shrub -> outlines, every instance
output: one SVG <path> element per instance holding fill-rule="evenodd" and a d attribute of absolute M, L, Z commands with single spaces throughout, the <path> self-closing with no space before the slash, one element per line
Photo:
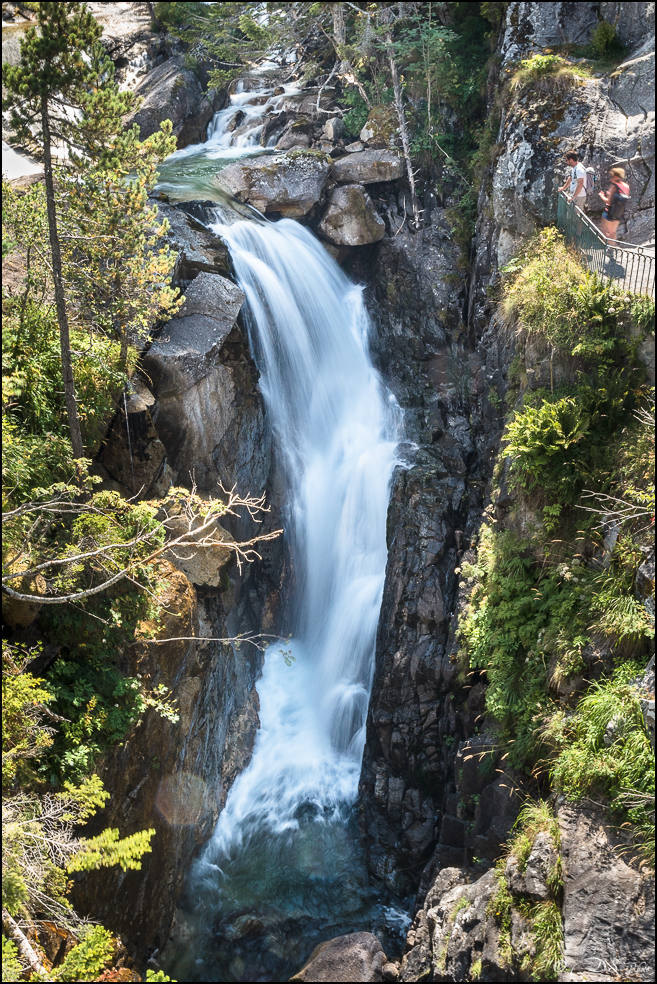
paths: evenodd
<path fill-rule="evenodd" d="M 600 59 L 616 55 L 620 55 L 623 51 L 623 47 L 617 35 L 615 26 L 614 26 L 603 20 L 597 25 L 592 34 L 590 43 L 592 51 L 595 57 Z"/>
<path fill-rule="evenodd" d="M 593 682 L 571 718 L 559 717 L 548 731 L 550 739 L 554 741 L 559 751 L 553 767 L 553 776 L 557 786 L 573 799 L 581 799 L 586 793 L 594 790 L 612 797 L 616 796 L 624 789 L 639 789 L 654 792 L 654 755 L 646 732 L 637 689 L 628 681 L 642 669 L 639 665 L 630 663 L 623 666 L 612 676 L 600 682 Z"/>
<path fill-rule="evenodd" d="M 527 493 L 537 487 L 555 497 L 559 502 L 571 502 L 581 486 L 581 480 L 574 453 L 575 447 L 589 435 L 590 419 L 579 402 L 572 397 L 564 397 L 553 402 L 545 400 L 538 406 L 525 406 L 514 418 L 508 426 L 505 436 L 509 442 L 501 455 L 512 460 L 512 473 L 516 484 Z"/>
<path fill-rule="evenodd" d="M 501 271 L 504 278 L 502 312 L 507 321 L 515 326 L 519 333 L 542 340 L 573 356 L 585 357 L 594 364 L 606 367 L 619 362 L 630 353 L 625 333 L 631 299 L 613 283 L 601 281 L 597 276 L 584 270 L 574 252 L 568 248 L 560 232 L 554 226 L 542 230 L 529 240 L 521 252 Z"/>
<path fill-rule="evenodd" d="M 16 944 L 3 936 L 2 939 L 2 982 L 16 982 L 22 980 L 23 968 L 18 958 L 18 952 Z"/>
<path fill-rule="evenodd" d="M 510 88 L 517 96 L 530 89 L 535 93 L 553 96 L 558 93 L 566 93 L 572 88 L 578 78 L 583 72 L 559 55 L 551 54 L 535 54 L 526 59 L 522 60 L 510 79 Z"/>
<path fill-rule="evenodd" d="M 91 926 L 87 932 L 83 940 L 76 946 L 72 948 L 62 963 L 53 973 L 53 980 L 69 982 L 94 980 L 98 977 L 113 955 L 115 942 L 110 933 L 101 926 Z"/>

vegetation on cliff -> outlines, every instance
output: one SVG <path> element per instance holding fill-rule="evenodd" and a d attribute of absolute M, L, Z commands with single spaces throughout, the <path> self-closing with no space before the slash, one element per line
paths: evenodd
<path fill-rule="evenodd" d="M 462 575 L 469 586 L 469 605 L 460 626 L 463 661 L 486 680 L 486 712 L 498 723 L 505 764 L 532 776 L 536 792 L 554 790 L 576 800 L 586 796 L 604 798 L 617 825 L 630 825 L 639 854 L 654 865 L 654 756 L 641 709 L 639 684 L 654 637 L 654 621 L 637 573 L 648 553 L 654 532 L 654 398 L 635 350 L 654 319 L 654 302 L 631 296 L 585 271 L 554 229 L 542 230 L 504 270 L 501 310 L 518 338 L 519 354 L 513 367 L 514 384 L 507 394 L 507 422 L 489 517 L 479 533 L 475 563 L 463 564 Z M 540 358 L 549 362 L 550 387 L 529 389 L 526 370 Z"/>

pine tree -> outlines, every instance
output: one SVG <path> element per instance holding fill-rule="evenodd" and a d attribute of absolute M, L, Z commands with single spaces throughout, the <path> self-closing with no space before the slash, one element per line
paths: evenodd
<path fill-rule="evenodd" d="M 98 40 L 102 30 L 82 3 L 40 3 L 37 11 L 38 27 L 28 29 L 22 42 L 19 66 L 3 66 L 3 81 L 8 93 L 2 107 L 10 110 L 15 142 L 41 144 L 43 150 L 52 275 L 59 331 L 65 399 L 74 458 L 83 457 L 83 445 L 76 402 L 70 341 L 70 318 L 86 319 L 84 326 L 114 335 L 121 344 L 121 365 L 126 372 L 129 334 L 142 334 L 153 317 L 170 317 L 180 303 L 169 285 L 174 259 L 170 250 L 158 247 L 158 240 L 169 227 L 155 222 L 156 210 L 146 208 L 147 193 L 156 180 L 156 162 L 176 149 L 170 123 L 146 141 L 140 143 L 138 126 L 124 132 L 123 119 L 137 104 L 133 93 L 119 91 L 114 79 L 114 66 Z M 57 144 L 66 147 L 67 156 L 57 162 L 52 153 Z"/>
<path fill-rule="evenodd" d="M 75 2 L 42 2 L 37 9 L 37 27 L 28 27 L 21 42 L 21 60 L 17 66 L 3 65 L 2 79 L 7 95 L 3 100 L 3 110 L 11 110 L 11 124 L 16 142 L 32 143 L 36 138 L 43 148 L 47 209 L 54 293 L 59 327 L 64 390 L 74 458 L 83 457 L 83 446 L 76 404 L 70 342 L 69 322 L 62 273 L 61 249 L 56 206 L 53 167 L 53 145 L 56 140 L 67 145 L 71 139 L 74 122 L 70 117 L 70 107 L 77 108 L 89 78 L 89 68 L 84 56 L 100 37 L 101 29 L 85 5 Z"/>

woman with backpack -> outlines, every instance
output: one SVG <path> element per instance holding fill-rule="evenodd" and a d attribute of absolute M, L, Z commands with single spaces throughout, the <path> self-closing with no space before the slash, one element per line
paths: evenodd
<path fill-rule="evenodd" d="M 606 204 L 600 222 L 600 227 L 603 234 L 608 240 L 616 241 L 616 234 L 620 221 L 624 218 L 625 207 L 630 198 L 630 190 L 628 185 L 625 181 L 625 170 L 620 167 L 612 167 L 609 172 L 611 183 L 607 193 L 600 192 L 600 197 Z"/>

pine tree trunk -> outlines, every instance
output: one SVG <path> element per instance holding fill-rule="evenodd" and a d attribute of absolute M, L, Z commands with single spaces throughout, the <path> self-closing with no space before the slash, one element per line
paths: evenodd
<path fill-rule="evenodd" d="M 406 164 L 407 173 L 411 194 L 411 201 L 416 229 L 419 229 L 419 214 L 414 174 L 410 152 L 410 146 L 403 102 L 403 96 L 396 64 L 391 34 L 387 34 L 386 41 L 393 85 L 395 105 L 398 120 L 403 152 Z"/>
<path fill-rule="evenodd" d="M 41 116 L 44 153 L 44 170 L 46 191 L 47 213 L 56 309 L 59 328 L 63 383 L 69 426 L 74 458 L 82 458 L 84 453 L 76 402 L 70 343 L 70 337 L 62 274 L 61 254 L 57 224 L 51 149 L 51 141 L 47 102 L 43 97 L 41 103 Z"/>

